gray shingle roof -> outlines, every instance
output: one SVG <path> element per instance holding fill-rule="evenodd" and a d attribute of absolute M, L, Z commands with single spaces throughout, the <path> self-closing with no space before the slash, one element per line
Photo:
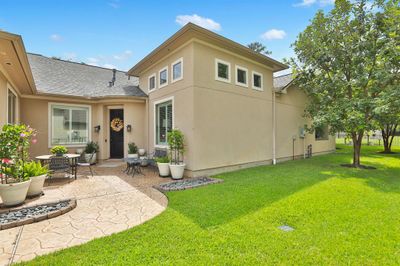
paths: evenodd
<path fill-rule="evenodd" d="M 280 90 L 286 87 L 293 79 L 291 72 L 290 74 L 282 75 L 283 76 L 274 77 L 273 81 L 273 85 L 276 90 Z"/>
<path fill-rule="evenodd" d="M 113 70 L 105 68 L 98 67 L 67 61 L 51 58 L 40 55 L 28 53 L 28 57 L 35 83 L 38 92 L 41 93 L 71 96 L 76 96 L 92 98 L 95 97 L 120 96 L 127 96 L 148 97 L 139 87 L 139 83 L 138 78 L 132 77 L 128 81 L 128 77 L 124 71 L 116 71 L 116 80 L 114 86 L 109 87 L 109 81 L 111 81 L 113 74 Z"/>

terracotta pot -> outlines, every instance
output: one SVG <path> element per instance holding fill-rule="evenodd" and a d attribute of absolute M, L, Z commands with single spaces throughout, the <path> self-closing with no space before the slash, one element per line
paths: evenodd
<path fill-rule="evenodd" d="M 169 164 L 170 169 L 172 178 L 175 179 L 182 179 L 183 177 L 184 172 L 186 164 L 185 166 L 184 162 L 183 164 Z"/>
<path fill-rule="evenodd" d="M 31 196 L 37 196 L 43 193 L 43 186 L 47 175 L 45 174 L 46 175 L 34 176 L 36 177 L 31 177 L 31 181 L 27 194 L 27 196 L 33 197 Z"/>
<path fill-rule="evenodd" d="M 30 178 L 28 181 L 21 182 L 17 183 L 5 184 L 0 184 L 0 195 L 5 206 L 13 206 L 18 205 L 24 202 L 31 182 Z"/>

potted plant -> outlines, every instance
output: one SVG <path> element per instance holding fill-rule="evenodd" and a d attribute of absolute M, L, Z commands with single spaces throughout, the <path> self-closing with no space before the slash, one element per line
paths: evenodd
<path fill-rule="evenodd" d="M 169 158 L 166 156 L 164 157 L 159 157 L 154 160 L 156 160 L 159 171 L 159 175 L 162 177 L 168 177 L 170 174 L 169 162 L 170 162 Z"/>
<path fill-rule="evenodd" d="M 144 148 L 140 148 L 138 151 L 138 152 L 140 156 L 144 156 L 146 152 Z"/>
<path fill-rule="evenodd" d="M 5 206 L 14 206 L 23 203 L 26 197 L 31 181 L 29 177 L 25 176 L 24 171 L 24 164 L 28 157 L 28 152 L 30 144 L 35 142 L 35 139 L 32 139 L 36 134 L 35 130 L 25 125 L 4 125 L 0 134 L 0 196 Z"/>
<path fill-rule="evenodd" d="M 25 163 L 24 166 L 24 177 L 29 179 L 30 177 L 31 181 L 27 194 L 27 196 L 31 197 L 41 195 L 43 191 L 43 186 L 48 173 L 48 169 L 47 166 L 42 166 L 40 162 L 30 161 L 32 162 Z"/>
<path fill-rule="evenodd" d="M 128 142 L 128 158 L 138 158 L 138 148 L 134 142 L 130 142 L 129 144 Z"/>
<path fill-rule="evenodd" d="M 169 165 L 171 173 L 172 178 L 175 179 L 179 179 L 183 178 L 184 170 L 186 165 L 183 161 L 184 147 L 184 136 L 182 132 L 178 129 L 173 129 L 172 131 L 168 133 L 167 139 L 170 153 L 171 157 L 171 161 Z"/>
<path fill-rule="evenodd" d="M 92 141 L 90 142 L 88 142 L 85 148 L 84 153 L 85 160 L 87 163 L 94 164 L 97 160 L 97 153 L 99 150 L 99 146 L 96 142 Z"/>
<path fill-rule="evenodd" d="M 58 155 L 56 156 L 61 156 L 67 153 L 68 151 L 66 147 L 64 146 L 55 146 L 51 148 L 50 152 L 53 154 Z"/>

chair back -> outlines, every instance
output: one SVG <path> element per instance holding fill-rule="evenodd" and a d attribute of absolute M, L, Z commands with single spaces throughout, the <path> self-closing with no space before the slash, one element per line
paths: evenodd
<path fill-rule="evenodd" d="M 49 168 L 49 170 L 57 171 L 58 170 L 64 170 L 69 168 L 70 166 L 69 158 L 63 155 L 64 156 L 54 156 L 50 157 Z"/>
<path fill-rule="evenodd" d="M 166 157 L 168 154 L 167 150 L 163 149 L 155 149 L 154 154 L 154 156 L 155 158 Z"/>

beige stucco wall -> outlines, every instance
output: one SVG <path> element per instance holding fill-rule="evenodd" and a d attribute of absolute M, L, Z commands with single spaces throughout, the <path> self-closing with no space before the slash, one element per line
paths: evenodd
<path fill-rule="evenodd" d="M 10 83 L 2 72 L 1 65 L 0 67 L 0 130 L 8 121 L 8 112 L 7 107 L 8 95 L 8 91 L 10 88 L 17 97 L 16 108 L 16 121 L 18 122 L 20 119 L 20 99 L 17 88 L 12 87 Z"/>
<path fill-rule="evenodd" d="M 55 98 L 51 99 L 31 98 L 21 98 L 21 122 L 28 124 L 37 130 L 37 143 L 31 146 L 31 158 L 43 154 L 48 154 L 50 149 L 49 142 L 49 103 L 88 105 L 91 107 L 91 124 L 89 128 L 91 132 L 91 140 L 98 142 L 100 147 L 100 151 L 98 155 L 98 159 L 105 159 L 109 158 L 109 107 L 116 107 L 124 109 L 124 121 L 125 125 L 132 124 L 132 132 L 127 132 L 124 126 L 124 139 L 125 143 L 124 148 L 125 156 L 127 153 L 127 142 L 134 141 L 140 147 L 146 147 L 145 129 L 146 125 L 145 120 L 145 101 L 129 102 L 124 102 L 120 100 L 113 100 L 109 102 L 99 103 L 94 101 L 76 100 L 69 98 Z M 75 152 L 77 148 L 84 148 L 81 146 L 68 146 L 69 152 Z M 93 127 L 98 125 L 102 126 L 100 132 L 95 132 Z"/>
<path fill-rule="evenodd" d="M 168 65 L 168 85 L 159 89 L 158 87 L 153 91 L 149 93 L 148 116 L 148 149 L 152 152 L 155 148 L 155 135 L 154 131 L 155 104 L 158 102 L 173 99 L 173 111 L 174 127 L 179 129 L 185 134 L 185 143 L 186 147 L 185 160 L 187 164 L 187 169 L 192 169 L 195 155 L 194 145 L 193 110 L 193 44 L 189 43 L 184 45 L 156 64 L 147 69 L 140 77 L 140 88 L 148 93 L 148 77 L 154 73 L 156 73 L 157 78 L 156 80 L 158 85 L 158 71 Z M 175 82 L 171 84 L 171 77 L 172 73 L 171 68 L 172 63 L 180 58 L 183 58 L 183 79 Z"/>

